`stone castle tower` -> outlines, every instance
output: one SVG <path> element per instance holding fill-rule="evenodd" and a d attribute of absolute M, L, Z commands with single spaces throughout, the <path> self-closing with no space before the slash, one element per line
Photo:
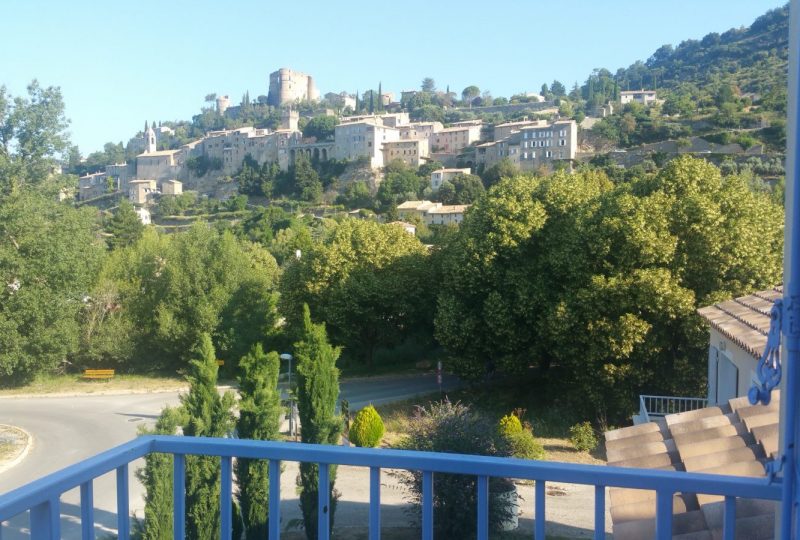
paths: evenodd
<path fill-rule="evenodd" d="M 319 93 L 311 76 L 286 68 L 283 68 L 270 74 L 269 81 L 268 104 L 276 107 L 301 101 L 315 101 L 319 100 Z"/>

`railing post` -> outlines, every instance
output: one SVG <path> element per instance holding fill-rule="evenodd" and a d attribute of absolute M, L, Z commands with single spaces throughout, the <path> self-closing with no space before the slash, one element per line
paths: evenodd
<path fill-rule="evenodd" d="M 30 513 L 30 522 L 31 540 L 55 540 L 61 538 L 60 529 L 60 500 L 56 497 L 31 508 Z"/>
<path fill-rule="evenodd" d="M 477 477 L 477 532 L 478 540 L 488 540 L 489 522 L 489 501 L 488 476 L 482 475 Z"/>
<path fill-rule="evenodd" d="M 82 540 L 94 540 L 94 514 L 93 491 L 93 480 L 90 480 L 80 485 L 81 517 Z"/>
<path fill-rule="evenodd" d="M 535 512 L 534 516 L 535 524 L 535 533 L 534 538 L 537 540 L 545 540 L 546 519 L 545 514 L 545 488 L 546 484 L 544 480 L 535 480 Z"/>
<path fill-rule="evenodd" d="M 731 496 L 725 496 L 724 512 L 723 533 L 723 540 L 735 540 L 736 503 L 736 498 Z"/>
<path fill-rule="evenodd" d="M 430 471 L 423 471 L 422 524 L 422 540 L 433 540 L 433 473 Z"/>
<path fill-rule="evenodd" d="M 173 479 L 173 540 L 183 540 L 185 537 L 185 456 L 182 454 L 174 454 Z"/>
<path fill-rule="evenodd" d="M 800 525 L 800 507 L 797 503 L 798 493 L 798 482 L 796 471 L 800 438 L 797 410 L 800 403 L 798 392 L 800 388 L 800 369 L 797 364 L 800 359 L 800 323 L 798 310 L 800 301 L 800 158 L 798 154 L 800 114 L 800 42 L 800 5 L 797 0 L 792 0 L 790 7 L 789 30 L 787 138 L 785 198 L 784 279 L 784 308 L 782 334 L 787 355 L 780 355 L 784 372 L 781 405 L 782 420 L 780 425 L 783 463 L 783 492 L 781 508 L 781 535 L 783 539 L 792 536 Z"/>
<path fill-rule="evenodd" d="M 229 456 L 222 456 L 221 461 L 220 496 L 220 540 L 230 540 L 232 535 L 232 458 Z"/>
<path fill-rule="evenodd" d="M 672 538 L 673 497 L 673 493 L 665 490 L 658 490 L 656 493 L 656 540 L 668 540 Z"/>
<path fill-rule="evenodd" d="M 378 467 L 370 467 L 370 506 L 369 529 L 369 540 L 380 540 L 380 487 L 381 469 Z"/>
<path fill-rule="evenodd" d="M 319 470 L 318 493 L 318 540 L 328 540 L 330 532 L 330 513 L 329 509 L 330 499 L 329 466 L 327 463 L 319 463 Z"/>
<path fill-rule="evenodd" d="M 595 515 L 594 519 L 595 531 L 594 540 L 605 540 L 605 486 L 595 486 Z"/>
<path fill-rule="evenodd" d="M 130 536 L 129 497 L 128 465 L 124 464 L 116 469 L 117 499 L 117 512 L 118 538 L 121 540 L 128 540 Z"/>
<path fill-rule="evenodd" d="M 269 503 L 268 528 L 269 540 L 279 540 L 280 536 L 280 468 L 281 464 L 280 460 L 273 459 L 269 461 Z"/>

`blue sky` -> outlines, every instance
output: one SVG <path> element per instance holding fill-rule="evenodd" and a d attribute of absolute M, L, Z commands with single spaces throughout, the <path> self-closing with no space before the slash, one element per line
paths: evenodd
<path fill-rule="evenodd" d="M 247 89 L 252 97 L 267 93 L 269 73 L 284 66 L 314 75 L 321 92 L 375 88 L 381 80 L 385 92 L 416 88 L 426 75 L 434 78 L 438 87 L 458 92 L 472 83 L 496 96 L 536 90 L 557 78 L 569 88 L 575 81 L 584 81 L 593 68 L 606 67 L 612 71 L 647 57 L 661 45 L 749 24 L 764 11 L 784 4 L 783 0 L 562 0 L 557 2 L 534 0 L 481 1 L 411 0 L 389 4 L 380 1 L 306 2 L 150 0 L 124 2 L 88 0 L 2 0 L 5 22 L 0 40 L 0 81 L 14 94 L 22 94 L 29 80 L 62 87 L 73 140 L 85 155 L 109 141 L 126 141 L 148 120 L 189 119 L 198 112 L 207 93 L 229 94 L 236 103 Z"/>

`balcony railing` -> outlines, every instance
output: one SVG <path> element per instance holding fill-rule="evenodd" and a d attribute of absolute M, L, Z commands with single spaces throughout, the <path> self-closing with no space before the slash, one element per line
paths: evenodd
<path fill-rule="evenodd" d="M 370 470 L 369 539 L 380 539 L 380 481 L 382 468 L 422 471 L 423 485 L 421 535 L 426 540 L 434 538 L 433 479 L 439 472 L 477 476 L 477 530 L 479 540 L 489 539 L 489 477 L 535 480 L 534 529 L 536 539 L 545 539 L 545 488 L 547 481 L 595 486 L 594 515 L 595 539 L 605 538 L 605 491 L 608 486 L 656 491 L 656 538 L 672 538 L 673 495 L 679 492 L 725 496 L 723 538 L 731 540 L 735 538 L 736 498 L 781 500 L 781 483 L 767 479 L 549 462 L 469 455 L 242 440 L 186 437 L 143 436 L 0 496 L 0 523 L 29 510 L 31 538 L 35 540 L 54 540 L 60 538 L 60 496 L 67 491 L 79 486 L 82 535 L 83 540 L 93 539 L 93 479 L 116 469 L 117 483 L 117 517 L 118 539 L 130 538 L 128 469 L 131 462 L 152 452 L 168 453 L 174 455 L 174 539 L 184 539 L 185 495 L 185 456 L 195 454 L 221 457 L 221 486 L 220 507 L 222 540 L 231 540 L 232 458 L 269 459 L 269 540 L 280 538 L 280 473 L 282 460 L 319 463 L 318 533 L 320 540 L 329 540 L 329 465 L 367 466 Z"/>
<path fill-rule="evenodd" d="M 686 397 L 664 396 L 640 395 L 640 411 L 637 419 L 637 423 L 647 422 L 651 421 L 655 418 L 662 417 L 671 414 L 686 412 L 706 407 L 708 402 L 706 398 Z"/>

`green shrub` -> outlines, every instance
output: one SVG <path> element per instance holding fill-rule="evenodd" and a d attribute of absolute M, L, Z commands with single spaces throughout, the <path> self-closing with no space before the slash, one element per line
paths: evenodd
<path fill-rule="evenodd" d="M 534 436 L 531 430 L 524 429 L 518 432 L 508 434 L 505 436 L 511 450 L 513 457 L 524 459 L 531 459 L 540 460 L 545 458 L 545 451 L 543 446 Z"/>
<path fill-rule="evenodd" d="M 597 447 L 598 441 L 590 422 L 586 421 L 573 425 L 570 429 L 570 442 L 578 451 L 592 451 Z"/>
<path fill-rule="evenodd" d="M 418 407 L 413 420 L 410 425 L 408 434 L 399 445 L 400 449 L 496 456 L 509 456 L 510 452 L 507 442 L 497 434 L 496 424 L 485 417 L 472 411 L 468 406 L 446 401 L 430 403 L 428 407 Z M 436 538 L 474 538 L 476 534 L 477 508 L 476 476 L 436 473 L 433 480 L 434 533 Z M 500 495 L 509 481 L 501 478 L 490 478 L 489 515 L 490 527 L 495 530 L 512 515 L 513 510 Z M 408 488 L 411 501 L 415 503 L 414 516 L 419 520 L 422 497 L 422 473 L 418 471 L 397 474 L 401 482 Z"/>
<path fill-rule="evenodd" d="M 351 442 L 357 446 L 362 447 L 376 447 L 380 442 L 383 436 L 385 428 L 381 417 L 372 405 L 369 405 L 357 413 L 354 419 L 349 433 Z"/>
<path fill-rule="evenodd" d="M 518 416 L 512 413 L 501 418 L 498 427 L 498 431 L 501 436 L 508 437 L 515 434 L 521 433 L 523 430 L 522 424 Z"/>

